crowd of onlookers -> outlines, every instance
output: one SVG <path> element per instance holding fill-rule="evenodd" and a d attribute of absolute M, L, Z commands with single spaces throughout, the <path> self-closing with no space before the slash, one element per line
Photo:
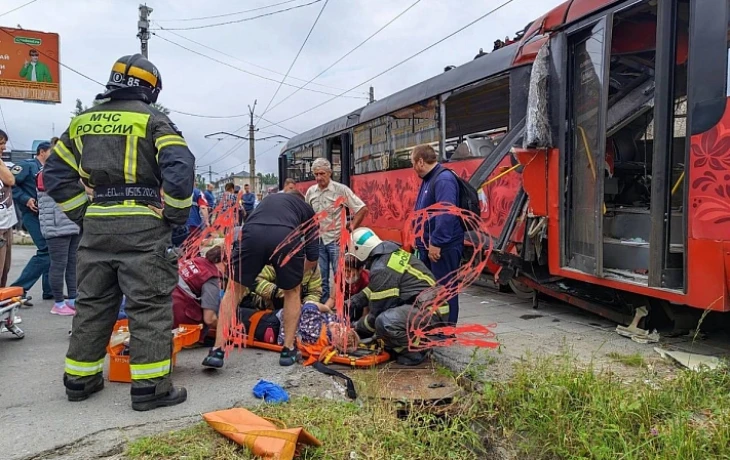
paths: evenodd
<path fill-rule="evenodd" d="M 54 137 L 50 142 L 42 142 L 37 146 L 35 157 L 9 166 L 0 161 L 0 256 L 1 285 L 6 287 L 8 272 L 10 268 L 13 237 L 13 230 L 20 225 L 30 236 L 36 248 L 36 253 L 28 262 L 19 276 L 11 285 L 23 287 L 26 294 L 38 280 L 42 279 L 42 299 L 47 300 L 54 299 L 54 304 L 50 312 L 55 315 L 70 316 L 75 314 L 76 284 L 76 257 L 81 231 L 78 225 L 69 220 L 59 207 L 45 192 L 42 173 L 43 167 L 58 139 Z M 4 151 L 9 138 L 6 132 L 0 130 L 0 152 Z M 33 305 L 29 301 L 25 305 Z"/>
<path fill-rule="evenodd" d="M 256 340 L 285 345 L 280 362 L 286 366 L 296 361 L 291 337 L 305 343 L 317 342 L 323 326 L 341 324 L 343 319 L 337 317 L 332 279 L 341 270 L 345 288 L 344 306 L 354 330 L 361 337 L 374 334 L 399 352 L 405 364 L 420 362 L 423 357 L 405 351 L 408 317 L 428 299 L 421 295 L 437 282 L 448 283 L 459 266 L 463 248 L 464 231 L 458 217 L 443 214 L 429 218 L 424 233 L 415 240 L 415 253 L 408 253 L 395 243 L 381 240 L 361 224 L 368 213 L 367 205 L 348 187 L 333 180 L 331 164 L 325 158 L 318 158 L 311 164 L 316 183 L 303 194 L 296 190 L 296 183 L 289 178 L 280 193 L 264 197 L 252 193 L 247 183 L 242 191 L 229 182 L 223 194 L 216 199 L 213 184 L 208 184 L 205 190 L 194 189 L 189 218 L 184 228 L 173 236 L 173 243 L 179 246 L 215 221 L 214 210 L 236 209 L 234 227 L 246 226 L 247 231 L 236 239 L 230 261 L 225 255 L 232 252 L 221 246 L 202 248 L 197 257 L 179 261 L 180 280 L 173 294 L 174 327 L 187 323 L 202 323 L 216 339 L 217 347 L 213 347 L 203 364 L 210 367 L 222 367 L 221 335 L 217 328 L 225 285 L 248 288 L 235 292 L 236 316 L 245 324 L 255 311 L 267 310 L 271 318 Z M 56 138 L 38 145 L 35 157 L 9 166 L 0 161 L 0 283 L 5 287 L 10 266 L 14 227 L 20 222 L 32 239 L 37 251 L 11 286 L 22 286 L 27 293 L 41 278 L 43 299 L 53 300 L 52 315 L 75 316 L 76 282 L 76 255 L 82 231 L 45 192 L 42 169 L 56 142 Z M 411 155 L 413 169 L 423 181 L 416 200 L 416 211 L 442 201 L 458 205 L 458 182 L 438 162 L 437 154 L 429 145 L 416 147 Z M 274 251 L 294 229 L 325 210 L 315 237 L 285 268 L 281 256 Z M 459 299 L 455 296 L 438 309 L 437 320 L 446 324 L 457 324 Z M 350 253 L 342 257 L 341 252 L 341 212 L 347 212 L 346 226 L 353 239 L 344 243 Z M 0 130 L 0 151 L 4 150 L 9 135 Z M 293 308 L 299 310 L 296 316 L 286 313 Z M 294 326 L 295 334 L 285 331 Z M 233 280 L 224 281 L 231 272 Z"/>

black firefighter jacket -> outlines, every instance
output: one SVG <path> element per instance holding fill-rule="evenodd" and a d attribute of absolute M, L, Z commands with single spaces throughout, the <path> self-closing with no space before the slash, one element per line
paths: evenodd
<path fill-rule="evenodd" d="M 436 282 L 430 270 L 416 257 L 402 249 L 395 243 L 386 240 L 374 249 L 369 264 L 370 281 L 368 287 L 351 298 L 351 308 L 361 309 L 366 306 L 370 307 L 369 314 L 358 322 L 356 328 L 361 331 L 363 327 L 370 332 L 374 332 L 375 319 L 384 311 L 406 304 L 413 304 L 418 296 L 427 289 L 435 286 Z"/>
<path fill-rule="evenodd" d="M 184 225 L 189 215 L 195 174 L 194 157 L 180 132 L 167 116 L 144 102 L 137 100 L 111 100 L 91 108 L 75 117 L 56 145 L 44 168 L 44 181 L 47 192 L 73 221 L 84 224 L 84 231 L 108 234 L 131 231 L 141 231 L 159 226 L 161 218 L 147 206 L 159 201 L 159 195 L 153 200 L 138 199 L 109 202 L 90 203 L 79 179 L 90 188 L 125 187 L 131 190 L 140 190 L 130 186 L 140 186 L 149 190 L 164 191 L 163 219 L 172 225 Z"/>

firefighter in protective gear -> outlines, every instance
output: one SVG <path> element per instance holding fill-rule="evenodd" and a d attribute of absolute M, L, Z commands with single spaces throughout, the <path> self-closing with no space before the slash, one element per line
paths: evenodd
<path fill-rule="evenodd" d="M 47 192 L 69 217 L 84 229 L 78 252 L 78 294 L 71 338 L 65 364 L 64 384 L 69 401 L 81 401 L 103 388 L 102 370 L 108 342 L 124 295 L 131 333 L 130 358 L 132 406 L 134 410 L 146 410 L 183 403 L 187 396 L 186 389 L 173 387 L 170 379 L 173 317 L 171 294 L 178 281 L 176 252 L 171 249 L 172 227 L 185 224 L 189 214 L 194 180 L 194 158 L 181 133 L 168 117 L 149 105 L 155 102 L 162 87 L 160 74 L 155 66 L 140 54 L 120 58 L 113 66 L 106 91 L 95 98 L 103 102 L 75 117 L 56 145 L 44 169 L 44 179 Z M 89 202 L 84 186 L 94 189 L 93 199 Z"/>
<path fill-rule="evenodd" d="M 437 291 L 433 288 L 436 284 L 434 277 L 425 265 L 418 258 L 402 249 L 394 242 L 381 240 L 370 228 L 360 227 L 352 233 L 350 245 L 352 254 L 366 266 L 370 274 L 370 281 L 368 287 L 350 299 L 350 308 L 361 309 L 369 306 L 369 312 L 354 325 L 360 337 L 376 336 L 384 342 L 385 347 L 396 354 L 398 363 L 404 365 L 419 365 L 426 357 L 426 352 L 408 352 L 408 326 L 410 315 L 435 297 Z M 449 306 L 445 303 L 430 317 L 428 327 L 443 325 L 448 317 Z"/>

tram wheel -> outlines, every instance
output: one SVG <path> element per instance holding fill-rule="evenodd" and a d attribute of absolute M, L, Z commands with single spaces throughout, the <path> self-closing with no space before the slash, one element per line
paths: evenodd
<path fill-rule="evenodd" d="M 523 283 L 513 279 L 511 279 L 508 283 L 509 288 L 513 291 L 518 298 L 526 300 L 532 300 L 534 294 L 534 290 Z"/>

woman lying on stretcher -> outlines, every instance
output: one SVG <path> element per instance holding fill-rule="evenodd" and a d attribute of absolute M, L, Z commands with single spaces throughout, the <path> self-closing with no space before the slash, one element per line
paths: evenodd
<path fill-rule="evenodd" d="M 337 318 L 334 312 L 334 299 L 324 304 L 319 302 L 322 292 L 322 281 L 320 271 L 317 267 L 313 272 L 305 273 L 301 287 L 302 308 L 297 335 L 302 344 L 313 344 L 319 340 L 323 325 L 337 324 Z M 283 295 L 276 285 L 276 277 L 273 267 L 267 265 L 257 279 L 257 284 L 253 293 L 244 298 L 239 308 L 239 320 L 245 324 L 254 310 L 271 310 L 279 320 L 278 329 L 273 331 L 277 333 L 277 342 L 283 345 L 284 331 L 282 318 L 283 306 Z M 367 287 L 368 275 L 357 259 L 348 254 L 345 259 L 345 267 L 344 274 L 346 278 L 345 295 L 346 299 Z M 361 311 L 350 311 L 351 322 L 357 321 L 365 312 Z M 335 327 L 336 335 L 340 334 L 339 328 Z M 262 337 L 256 340 L 268 341 Z M 330 330 L 327 335 L 332 339 Z"/>

